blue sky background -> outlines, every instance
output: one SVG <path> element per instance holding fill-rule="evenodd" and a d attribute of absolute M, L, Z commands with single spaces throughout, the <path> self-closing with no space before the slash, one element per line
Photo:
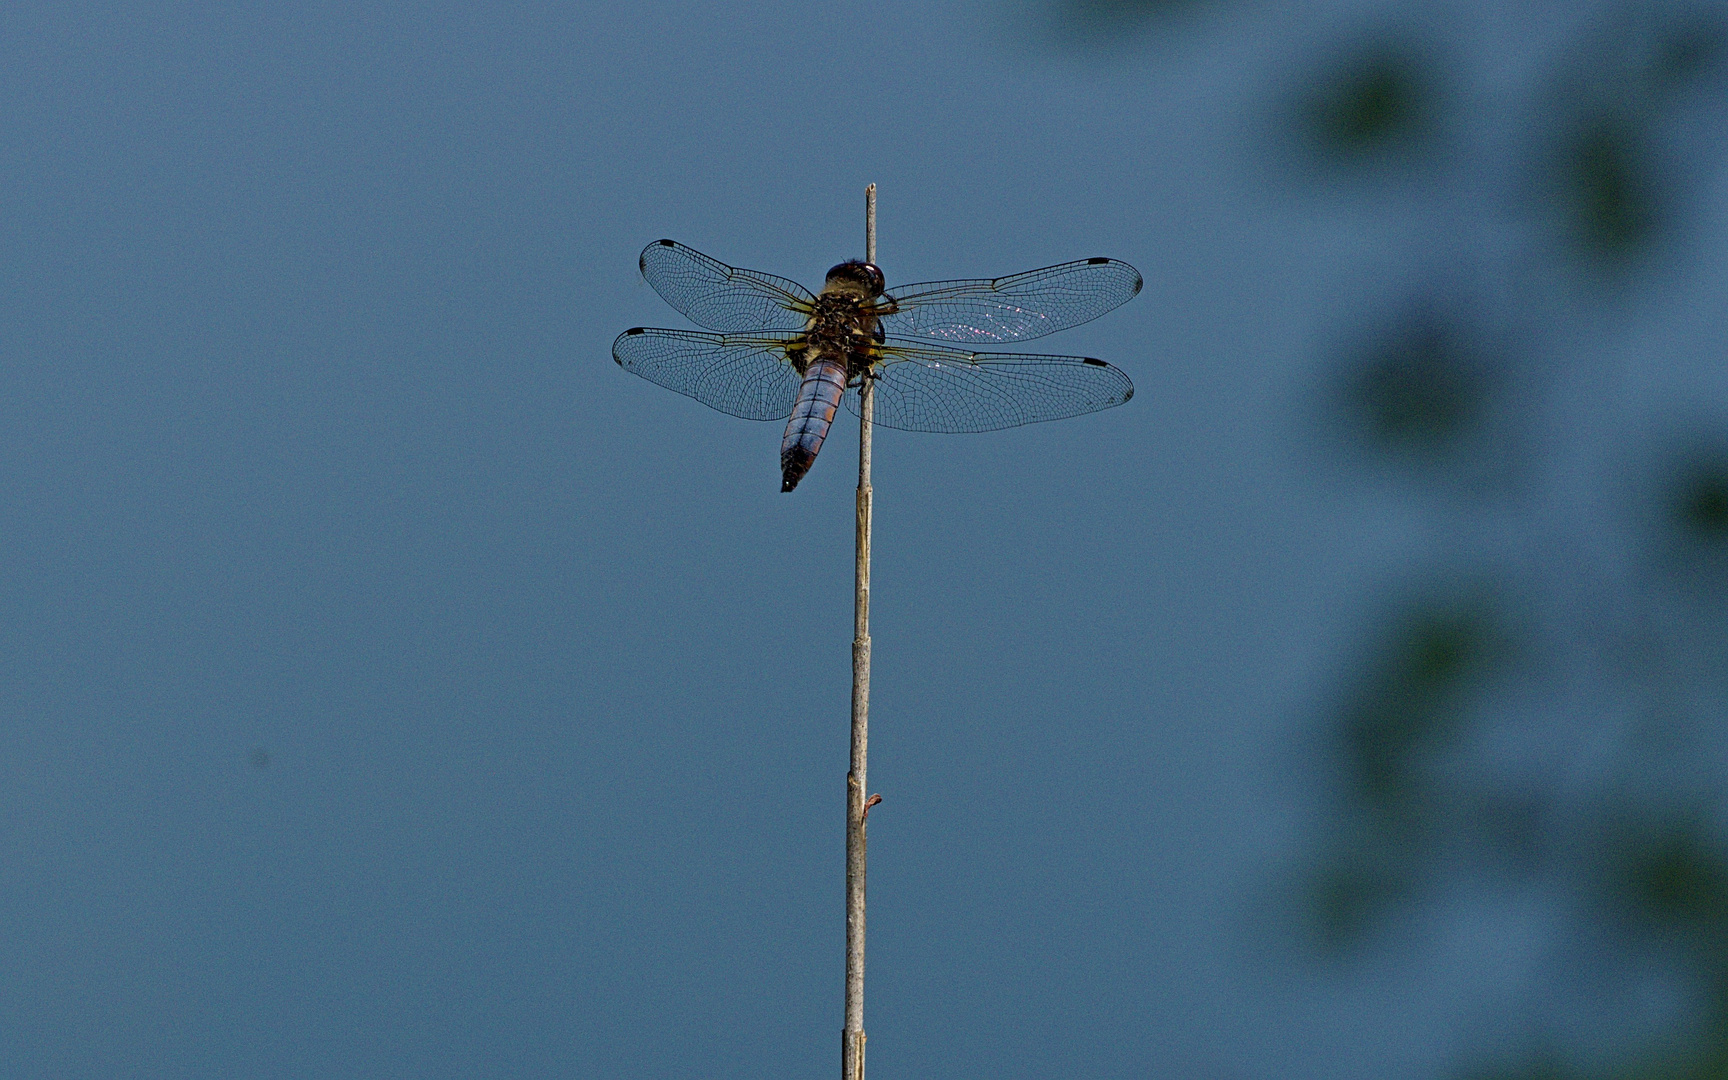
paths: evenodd
<path fill-rule="evenodd" d="M 1638 548 L 1629 474 L 1678 435 L 1722 427 L 1728 207 L 1709 124 L 1666 128 L 1685 227 L 1622 284 L 1533 272 L 1564 245 L 1540 218 L 1511 214 L 1520 133 L 1550 108 L 1546 81 L 1615 9 L 1599 5 L 1214 3 L 1076 33 L 1059 9 L 1013 4 L 55 3 L 0 16 L 0 1073 L 14 1077 L 816 1076 L 838 1065 L 855 427 L 845 419 L 796 494 L 779 494 L 778 426 L 731 419 L 617 370 L 607 350 L 624 327 L 685 325 L 636 274 L 637 251 L 659 236 L 814 286 L 829 264 L 862 254 L 862 187 L 881 185 L 880 260 L 890 282 L 995 275 L 1102 253 L 1136 264 L 1147 287 L 1130 305 L 1040 346 L 1111 359 L 1136 380 L 1131 404 L 1094 417 L 982 436 L 878 437 L 871 783 L 869 1065 L 873 1077 L 1422 1077 L 1445 1074 L 1485 1046 L 1592 1045 L 1591 994 L 1542 1005 L 1564 905 L 1543 891 L 1465 891 L 1408 915 L 1364 955 L 1316 963 L 1287 939 L 1282 888 L 1327 813 L 1315 732 L 1375 613 L 1410 580 L 1478 561 L 1546 565 L 1559 536 L 1608 568 Z M 1516 428 L 1485 460 L 1516 464 L 1522 509 L 1472 501 L 1471 485 L 1352 465 L 1320 417 L 1342 343 L 1437 280 L 1518 346 Z M 1447 63 L 1447 167 L 1330 177 L 1293 148 L 1291 103 L 1343 45 L 1388 34 L 1434 47 Z M 1639 990 L 1657 1029 L 1688 1016 L 1684 986 Z"/>

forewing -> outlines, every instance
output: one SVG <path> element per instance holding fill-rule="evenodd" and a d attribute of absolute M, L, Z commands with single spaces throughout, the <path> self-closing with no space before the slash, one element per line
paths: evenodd
<path fill-rule="evenodd" d="M 651 286 L 674 308 L 700 326 L 727 333 L 749 333 L 759 331 L 802 331 L 814 301 L 810 293 L 795 282 L 772 275 L 731 267 L 674 241 L 662 239 L 645 247 L 639 259 L 640 270 Z"/>
<path fill-rule="evenodd" d="M 1138 271 L 1128 263 L 1106 258 L 1093 258 L 1042 268 L 1002 278 L 919 283 L 890 291 L 898 311 L 883 318 L 884 329 L 893 334 L 971 346 L 1033 339 L 1090 321 L 1126 302 L 1139 292 L 1143 283 Z"/>
<path fill-rule="evenodd" d="M 797 340 L 796 335 L 725 335 L 666 329 L 634 328 L 624 332 L 614 341 L 613 356 L 618 365 L 655 383 L 695 399 L 726 414 L 756 420 L 777 420 L 789 416 L 801 379 L 786 358 L 785 348 Z"/>
<path fill-rule="evenodd" d="M 1097 359 L 1079 357 L 967 352 L 945 348 L 890 342 L 876 371 L 873 416 L 875 424 L 901 430 L 951 433 L 988 431 L 1080 415 L 1123 404 L 1133 396 L 1133 384 L 1122 370 Z M 854 415 L 859 412 L 859 389 L 848 389 L 845 402 Z"/>

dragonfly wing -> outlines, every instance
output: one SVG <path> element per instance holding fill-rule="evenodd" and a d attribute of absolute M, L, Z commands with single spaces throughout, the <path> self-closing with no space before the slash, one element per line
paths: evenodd
<path fill-rule="evenodd" d="M 795 331 L 804 329 L 814 301 L 810 293 L 795 282 L 772 275 L 731 267 L 674 241 L 662 239 L 645 247 L 638 262 L 645 279 L 670 305 L 697 324 L 720 332 Z"/>
<path fill-rule="evenodd" d="M 892 334 L 958 344 L 982 346 L 1041 337 L 1094 319 L 1136 296 L 1144 284 L 1138 270 L 1124 262 L 1103 257 L 1070 262 L 1001 278 L 918 283 L 891 291 L 895 312 L 882 318 L 883 327 Z"/>
<path fill-rule="evenodd" d="M 614 341 L 613 356 L 618 365 L 655 383 L 692 398 L 729 415 L 756 420 L 782 420 L 790 414 L 801 379 L 786 357 L 786 348 L 799 340 L 796 335 L 725 335 L 668 329 L 634 328 L 624 332 Z"/>
<path fill-rule="evenodd" d="M 878 425 L 901 430 L 952 433 L 989 431 L 1079 415 L 1123 404 L 1133 396 L 1133 386 L 1125 372 L 1100 360 L 1080 357 L 968 352 L 952 349 L 892 342 L 882 349 L 882 359 L 875 369 L 873 420 Z M 859 413 L 858 387 L 848 389 L 845 400 L 850 412 Z"/>

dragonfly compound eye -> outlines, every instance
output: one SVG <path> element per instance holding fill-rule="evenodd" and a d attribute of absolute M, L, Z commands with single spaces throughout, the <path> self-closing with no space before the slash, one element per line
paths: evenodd
<path fill-rule="evenodd" d="M 857 260 L 850 260 L 835 266 L 828 271 L 827 278 L 828 282 L 843 282 L 862 289 L 870 296 L 880 295 L 885 286 L 885 280 L 881 270 L 872 264 Z"/>

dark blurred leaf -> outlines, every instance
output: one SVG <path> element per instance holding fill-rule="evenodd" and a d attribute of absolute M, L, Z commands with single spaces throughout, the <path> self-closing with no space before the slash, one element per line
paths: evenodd
<path fill-rule="evenodd" d="M 1639 917 L 1660 928 L 1707 931 L 1712 938 L 1728 940 L 1728 862 L 1721 845 L 1695 825 L 1671 823 L 1622 837 L 1609 884 L 1619 901 Z"/>
<path fill-rule="evenodd" d="M 1122 34 L 1130 33 L 1147 25 L 1196 11 L 1211 4 L 1212 0 L 1068 0 L 1058 10 L 1059 26 L 1066 35 L 1095 43 L 1106 43 Z"/>
<path fill-rule="evenodd" d="M 1306 899 L 1310 933 L 1316 946 L 1328 951 L 1340 950 L 1358 941 L 1390 908 L 1411 891 L 1408 875 L 1353 854 L 1339 858 L 1315 872 L 1308 882 Z"/>
<path fill-rule="evenodd" d="M 1651 528 L 1652 551 L 1666 563 L 1669 584 L 1690 604 L 1692 613 L 1706 621 L 1697 629 L 1714 634 L 1708 627 L 1720 624 L 1723 600 L 1728 598 L 1728 445 L 1719 434 L 1689 434 L 1655 463 L 1647 523 Z"/>
<path fill-rule="evenodd" d="M 1549 822 L 1542 803 L 1532 798 L 1477 793 L 1467 795 L 1461 794 L 1453 800 L 1459 804 L 1459 822 L 1479 848 L 1497 859 L 1508 861 L 1513 869 L 1524 871 L 1535 866 L 1542 855 Z"/>
<path fill-rule="evenodd" d="M 1407 321 L 1375 346 L 1344 383 L 1342 396 L 1347 409 L 1355 416 L 1369 438 L 1384 449 L 1428 455 L 1446 452 L 1480 425 L 1491 391 L 1490 378 L 1461 333 L 1432 317 L 1422 316 Z"/>
<path fill-rule="evenodd" d="M 1312 139 L 1321 152 L 1338 159 L 1364 159 L 1407 147 L 1431 130 L 1435 105 L 1434 78 L 1427 64 L 1412 50 L 1381 47 L 1357 53 L 1321 77 L 1320 84 L 1309 96 L 1305 119 Z"/>
<path fill-rule="evenodd" d="M 1565 145 L 1558 159 L 1560 205 L 1581 248 L 1597 258 L 1621 260 L 1644 248 L 1654 238 L 1659 220 L 1659 195 L 1656 165 L 1635 124 L 1623 116 L 1603 113 L 1584 122 Z"/>
<path fill-rule="evenodd" d="M 1339 718 L 1337 737 L 1352 800 L 1332 844 L 1335 854 L 1308 878 L 1305 905 L 1312 937 L 1325 949 L 1338 949 L 1353 943 L 1389 908 L 1408 897 L 1430 859 L 1433 831 L 1451 812 L 1435 800 L 1418 764 L 1425 755 L 1444 747 L 1464 723 L 1465 691 L 1482 677 L 1503 651 L 1505 638 L 1483 597 L 1453 593 L 1412 603 L 1390 624 L 1346 699 Z M 1515 832 L 1527 827 L 1527 822 L 1498 822 Z"/>
<path fill-rule="evenodd" d="M 1704 75 L 1719 67 L 1728 49 L 1728 39 L 1721 22 L 1698 15 L 1689 21 L 1680 22 L 1667 28 L 1659 37 L 1652 62 L 1652 73 L 1659 82 L 1670 84 L 1685 83 Z"/>
<path fill-rule="evenodd" d="M 1445 874 L 1475 880 L 1484 867 L 1540 868 L 1576 896 L 1605 888 L 1615 903 L 1595 908 L 1621 943 L 1651 946 L 1665 964 L 1681 953 L 1699 961 L 1712 1011 L 1670 1017 L 1673 1027 L 1635 1056 L 1597 1057 L 1587 1070 L 1561 1054 L 1525 1056 L 1467 1074 L 1479 1080 L 1728 1080 L 1728 845 L 1697 823 L 1581 836 L 1581 810 L 1594 796 L 1567 781 L 1556 785 L 1543 758 L 1576 764 L 1598 754 L 1549 737 L 1548 726 L 1570 706 L 1579 684 L 1553 672 L 1555 694 L 1485 703 L 1508 729 L 1478 742 L 1463 737 L 1494 668 L 1517 655 L 1497 604 L 1440 598 L 1410 605 L 1362 660 L 1331 730 L 1345 783 L 1344 814 L 1327 840 L 1335 854 L 1307 879 L 1307 911 L 1318 939 L 1334 948 L 1358 938 L 1381 914 Z M 1547 203 L 1523 214 L 1561 223 L 1569 243 L 1602 268 L 1631 265 L 1677 228 L 1689 185 L 1688 156 L 1710 148 L 1681 124 L 1716 103 L 1703 93 L 1682 94 L 1725 66 L 1728 38 L 1717 12 L 1616 0 L 1591 40 L 1545 43 L 1555 88 L 1523 145 L 1496 149 L 1541 174 L 1523 192 Z M 1443 311 L 1404 319 L 1354 357 L 1333 397 L 1372 445 L 1398 454 L 1443 457 L 1469 447 L 1483 453 L 1516 412 L 1497 361 L 1503 355 Z M 1411 48 L 1361 48 L 1315 80 L 1297 115 L 1303 137 L 1330 162 L 1366 170 L 1383 161 L 1450 165 L 1432 151 L 1458 124 L 1490 137 L 1472 145 L 1492 147 L 1505 112 L 1451 116 L 1446 70 Z M 1655 657 L 1667 639 L 1639 598 L 1621 597 L 1614 588 L 1586 585 L 1586 633 L 1553 640 L 1567 665 L 1592 666 L 1594 702 L 1577 702 L 1585 718 L 1624 710 L 1625 673 L 1591 652 L 1593 640 Z M 1687 539 L 1687 580 L 1705 579 L 1696 569 L 1728 567 L 1728 452 L 1696 456 L 1654 488 L 1665 526 Z M 1437 219 L 1481 224 L 1502 212 L 1505 194 L 1493 172 L 1505 162 L 1481 165 L 1469 212 L 1433 199 Z M 1666 720 L 1671 703 L 1694 699 L 1693 677 L 1652 661 L 1633 680 Z M 1524 553 L 1557 579 L 1587 578 L 1597 571 L 1568 564 L 1559 547 L 1532 539 Z M 1640 751 L 1626 745 L 1604 771 L 1612 775 Z M 1560 269 L 1521 262 L 1515 274 Z M 1612 969 L 1616 949 L 1606 949 L 1600 966 Z M 1476 244 L 1462 228 L 1456 243 Z M 1450 199 L 1461 189 L 1436 185 Z"/>
<path fill-rule="evenodd" d="M 1359 689 L 1343 712 L 1339 729 L 1342 751 L 1357 795 L 1369 807 L 1382 813 L 1398 811 L 1419 791 L 1419 781 L 1412 768 L 1417 753 L 1440 748 L 1463 723 L 1463 691 L 1482 676 L 1501 650 L 1501 637 L 1487 611 L 1478 604 L 1429 604 L 1417 605 L 1393 625 L 1376 657 L 1367 664 Z"/>
<path fill-rule="evenodd" d="M 1698 543 L 1715 546 L 1728 542 L 1728 460 L 1713 457 L 1696 459 L 1683 468 L 1674 486 L 1672 509 L 1675 525 L 1689 538 Z"/>
<path fill-rule="evenodd" d="M 1569 1068 L 1551 1056 L 1543 1056 L 1517 1065 L 1493 1067 L 1471 1071 L 1465 1074 L 1466 1080 L 1582 1080 L 1584 1074 Z"/>

